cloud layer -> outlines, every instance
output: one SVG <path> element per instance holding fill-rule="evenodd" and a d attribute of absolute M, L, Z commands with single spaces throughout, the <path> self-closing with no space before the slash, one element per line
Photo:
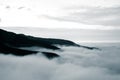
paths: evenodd
<path fill-rule="evenodd" d="M 98 50 L 93 51 L 85 49 L 73 47 L 63 47 L 64 51 L 65 52 L 55 52 L 61 54 L 61 58 L 56 59 L 52 60 L 49 60 L 45 58 L 39 53 L 38 55 L 34 55 L 22 57 L 18 57 L 10 55 L 0 55 L 0 80 L 120 80 L 120 66 L 119 64 L 120 58 L 119 44 L 97 44 L 99 45 L 94 45 L 99 47 L 103 50 L 101 51 L 96 51 Z M 87 43 L 86 45 L 88 45 Z M 93 46 L 93 44 L 91 45 Z"/>
<path fill-rule="evenodd" d="M 26 26 L 44 27 L 51 28 L 51 26 L 55 28 L 60 27 L 64 28 L 64 27 L 68 26 L 73 28 L 76 27 L 76 28 L 79 27 L 84 28 L 82 27 L 94 29 L 96 28 L 100 29 L 99 28 L 103 29 L 104 27 L 107 28 L 119 28 L 118 26 L 120 25 L 119 21 L 120 17 L 119 18 L 120 9 L 119 5 L 120 1 L 118 0 L 99 0 L 101 1 L 95 0 L 68 0 L 50 0 L 52 1 L 46 0 L 22 0 L 18 1 L 14 0 L 0 0 L 0 22 L 1 26 L 23 26 L 28 27 Z M 77 22 L 79 23 L 74 23 Z M 90 27 L 88 27 L 89 25 Z M 46 24 L 47 23 L 49 24 Z M 95 27 L 92 27 L 93 26 Z"/>
<path fill-rule="evenodd" d="M 64 9 L 66 10 L 66 15 L 64 15 L 61 17 L 51 17 L 49 18 L 57 19 L 63 21 L 61 20 L 70 21 L 81 23 L 92 25 L 101 25 L 105 27 L 107 27 L 120 28 L 120 22 L 119 24 L 120 18 L 120 7 L 111 7 L 107 8 L 101 7 L 74 7 L 76 8 L 72 7 L 74 8 L 68 8 Z"/>

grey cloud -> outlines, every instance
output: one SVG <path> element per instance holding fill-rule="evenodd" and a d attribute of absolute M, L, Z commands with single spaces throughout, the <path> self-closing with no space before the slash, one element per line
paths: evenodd
<path fill-rule="evenodd" d="M 4 55 L 0 54 L 0 80 L 120 80 L 120 63 L 119 65 L 120 57 L 119 59 L 120 55 L 119 44 L 98 44 L 99 47 L 101 47 L 102 51 L 90 50 L 82 49 L 75 47 L 64 47 L 62 48 L 66 51 L 62 52 L 59 52 L 61 56 L 61 58 L 53 60 L 50 61 L 43 57 L 40 53 L 36 55 L 31 55 L 22 57 L 18 57 L 10 55 Z"/>
<path fill-rule="evenodd" d="M 66 8 L 66 12 L 68 9 L 68 13 L 67 16 L 57 17 L 50 17 L 49 15 L 49 18 L 60 20 L 63 21 L 61 20 L 69 21 L 73 21 L 75 22 L 88 24 L 95 25 L 111 26 L 120 26 L 120 21 L 119 23 L 120 19 L 120 7 L 115 7 L 105 8 L 97 7 L 93 7 L 87 8 L 89 7 L 82 7 L 84 8 L 76 7 L 78 8 L 73 8 L 69 9 L 71 8 Z M 85 11 L 80 11 L 83 10 Z"/>

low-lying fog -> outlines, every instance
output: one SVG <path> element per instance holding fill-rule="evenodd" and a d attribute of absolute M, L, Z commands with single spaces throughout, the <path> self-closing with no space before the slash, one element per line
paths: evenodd
<path fill-rule="evenodd" d="M 94 45 L 92 46 L 96 46 L 102 49 L 103 50 L 90 50 L 82 48 L 72 47 L 63 47 L 61 48 L 65 51 L 53 51 L 55 52 L 61 56 L 61 57 L 54 59 L 50 60 L 46 58 L 40 53 L 39 53 L 36 55 L 32 55 L 21 57 L 19 57 L 11 55 L 6 55 L 0 54 L 0 80 L 120 80 L 120 63 L 119 65 L 120 57 L 120 46 L 117 44 L 110 44 L 106 43 L 108 44 L 100 44 Z M 43 50 L 47 51 L 48 50 L 42 49 Z"/>

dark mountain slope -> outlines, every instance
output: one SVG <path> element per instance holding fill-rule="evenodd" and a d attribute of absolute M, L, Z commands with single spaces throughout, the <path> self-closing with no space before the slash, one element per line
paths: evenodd
<path fill-rule="evenodd" d="M 12 47 L 9 46 L 2 43 L 0 43 L 0 53 L 7 54 L 5 55 L 10 54 L 18 56 L 24 56 L 38 53 L 38 51 L 33 51 L 20 49 Z M 46 58 L 51 59 L 55 58 L 60 57 L 58 54 L 50 52 L 41 52 Z"/>
<path fill-rule="evenodd" d="M 60 48 L 54 45 L 60 45 L 71 46 L 75 46 L 84 48 L 92 50 L 95 49 L 99 49 L 95 47 L 91 47 L 79 45 L 71 41 L 67 40 L 59 39 L 45 38 L 41 38 L 29 36 L 22 34 L 18 34 L 11 32 L 0 29 L 0 53 L 9 54 L 17 55 L 18 56 L 23 56 L 31 54 L 35 54 L 39 52 L 37 51 L 32 51 L 28 50 L 20 49 L 20 47 L 33 47 L 38 46 L 36 47 L 41 47 L 54 50 L 60 50 Z M 40 52 L 43 54 L 48 58 L 50 59 L 55 57 L 59 57 L 60 56 L 55 53 L 47 52 Z"/>
<path fill-rule="evenodd" d="M 43 40 L 44 39 L 38 39 L 30 36 L 26 36 L 22 34 L 16 34 L 12 32 L 10 32 L 3 30 L 0 29 L 0 35 L 1 41 L 0 39 L 1 42 L 14 47 L 29 47 L 36 46 L 46 48 L 55 50 L 59 49 L 61 49 L 53 45 L 48 42 Z"/>

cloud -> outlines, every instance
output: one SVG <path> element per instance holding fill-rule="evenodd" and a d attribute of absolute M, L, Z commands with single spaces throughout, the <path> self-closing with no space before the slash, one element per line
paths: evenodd
<path fill-rule="evenodd" d="M 119 0 L 99 0 L 101 1 L 95 0 L 68 0 L 50 0 L 52 1 L 46 0 L 28 0 L 24 1 L 22 0 L 18 1 L 14 0 L 0 0 L 0 17 L 2 21 L 0 22 L 1 26 L 23 26 L 28 27 L 26 26 L 44 27 L 51 28 L 51 26 L 54 26 L 56 29 L 58 26 L 64 28 L 62 27 L 71 26 L 72 28 L 76 27 L 77 28 L 81 26 L 84 26 L 80 28 L 90 28 L 97 29 L 95 28 L 102 29 L 103 29 L 102 27 L 106 26 L 110 26 L 106 29 L 111 28 L 115 28 L 112 26 L 118 26 L 120 25 L 119 20 L 119 9 L 120 8 L 115 6 L 118 6 L 120 2 Z M 93 27 L 92 27 L 88 24 L 96 25 Z M 79 6 L 85 6 L 85 8 L 82 7 L 82 8 Z M 73 22 L 68 22 L 68 21 L 72 21 Z M 43 16 L 46 15 L 47 17 Z M 78 6 L 80 7 L 75 7 Z M 55 20 L 50 20 L 53 19 Z M 77 22 L 79 23 L 74 23 Z M 115 7 L 113 7 L 114 5 Z M 100 8 L 101 7 L 103 8 Z M 105 8 L 106 7 L 108 8 Z M 60 21 L 57 21 L 58 20 Z M 86 25 L 87 24 L 89 25 Z"/>
<path fill-rule="evenodd" d="M 103 7 L 74 7 L 76 8 L 72 7 L 74 8 L 66 8 L 65 11 L 66 9 L 66 14 L 60 17 L 54 17 L 50 16 L 50 18 L 55 19 L 62 21 L 69 21 L 81 23 L 93 25 L 99 25 L 106 26 L 119 27 L 120 25 L 120 21 L 119 23 L 120 19 L 120 7 L 105 7 L 107 8 Z"/>
<path fill-rule="evenodd" d="M 102 51 L 97 51 L 95 50 L 93 51 L 75 47 L 62 47 L 64 50 L 64 52 L 56 52 L 59 53 L 61 56 L 62 57 L 57 59 L 51 60 L 49 60 L 45 58 L 41 55 L 37 54 L 38 55 L 33 55 L 21 57 L 18 57 L 10 55 L 4 55 L 0 54 L 0 80 L 120 80 L 120 63 L 119 65 L 120 57 L 119 59 L 120 55 L 119 44 L 105 44 L 101 46 L 100 46 L 101 44 L 97 45 L 100 47 L 101 47 Z"/>

